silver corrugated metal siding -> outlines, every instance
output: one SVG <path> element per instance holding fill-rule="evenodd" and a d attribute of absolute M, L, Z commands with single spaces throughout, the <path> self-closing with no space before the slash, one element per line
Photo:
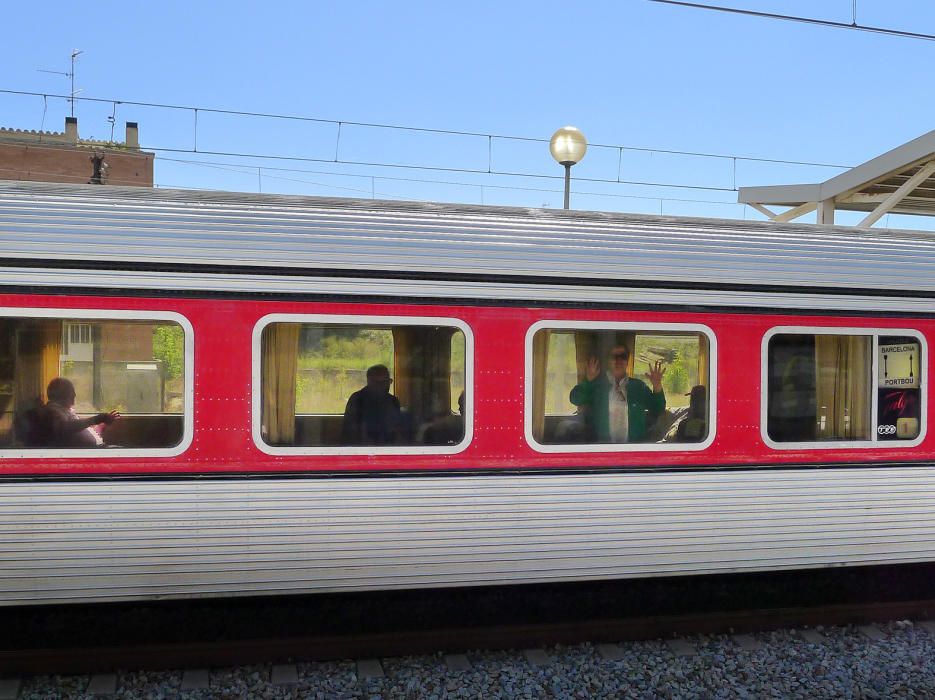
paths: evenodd
<path fill-rule="evenodd" d="M 931 233 L 773 223 L 381 201 L 7 182 L 0 184 L 0 245 L 6 258 L 193 264 L 222 268 L 232 266 L 296 268 L 543 277 L 612 281 L 625 280 L 859 288 L 935 292 L 935 237 Z"/>
<path fill-rule="evenodd" d="M 935 472 L 919 468 L 667 474 L 568 475 L 329 480 L 285 480 L 182 482 L 25 483 L 0 485 L 0 604 L 14 604 L 301 591 L 337 591 L 744 571 L 931 560 L 935 546 Z"/>

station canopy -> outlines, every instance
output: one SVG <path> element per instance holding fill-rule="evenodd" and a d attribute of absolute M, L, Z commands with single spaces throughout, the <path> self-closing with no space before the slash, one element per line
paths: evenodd
<path fill-rule="evenodd" d="M 836 176 L 822 183 L 745 187 L 739 189 L 737 202 L 747 204 L 775 221 L 789 221 L 817 210 L 817 223 L 833 224 L 835 210 L 862 211 L 868 214 L 857 226 L 870 227 L 888 213 L 935 216 L 935 129 L 896 148 Z M 772 206 L 791 207 L 787 211 L 775 212 Z"/>

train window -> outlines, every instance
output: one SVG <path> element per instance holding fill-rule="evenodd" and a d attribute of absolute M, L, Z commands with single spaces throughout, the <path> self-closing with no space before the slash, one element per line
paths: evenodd
<path fill-rule="evenodd" d="M 451 319 L 276 315 L 263 318 L 254 335 L 255 356 L 254 377 L 254 433 L 260 447 L 273 454 L 308 453 L 450 453 L 462 450 L 471 436 L 470 356 L 472 346 L 470 333 L 465 323 Z"/>
<path fill-rule="evenodd" d="M 670 449 L 675 450 L 701 449 L 711 443 L 714 432 L 714 336 L 707 327 L 685 324 L 653 324 L 542 321 L 534 325 L 527 334 L 526 439 L 538 450 L 548 452 Z"/>
<path fill-rule="evenodd" d="M 17 456 L 32 457 L 60 451 L 85 456 L 118 456 L 124 451 L 169 455 L 181 452 L 191 440 L 191 325 L 175 313 L 0 309 L 0 451 L 16 450 Z"/>
<path fill-rule="evenodd" d="M 875 331 L 829 329 L 807 332 L 812 329 L 773 329 L 765 339 L 764 388 L 765 439 L 776 446 L 826 446 L 848 442 L 869 446 L 900 440 L 912 444 L 919 442 L 923 429 L 923 398 L 922 389 L 925 346 L 920 334 L 898 331 L 885 335 Z"/>

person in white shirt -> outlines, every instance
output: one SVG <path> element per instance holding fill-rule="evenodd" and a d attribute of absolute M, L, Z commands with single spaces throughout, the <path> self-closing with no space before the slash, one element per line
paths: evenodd
<path fill-rule="evenodd" d="M 99 413 L 87 418 L 80 418 L 74 410 L 76 391 L 71 381 L 58 376 L 49 383 L 46 393 L 48 401 L 39 411 L 39 419 L 42 442 L 49 447 L 90 448 L 103 446 L 104 442 L 100 434 L 94 427 L 103 424 L 109 425 L 121 415 L 116 411 Z"/>

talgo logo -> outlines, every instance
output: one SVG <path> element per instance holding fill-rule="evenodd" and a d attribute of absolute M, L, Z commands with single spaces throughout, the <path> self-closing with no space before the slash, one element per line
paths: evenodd
<path fill-rule="evenodd" d="M 877 429 L 879 435 L 890 435 L 895 434 L 897 430 L 895 425 L 879 425 Z"/>

